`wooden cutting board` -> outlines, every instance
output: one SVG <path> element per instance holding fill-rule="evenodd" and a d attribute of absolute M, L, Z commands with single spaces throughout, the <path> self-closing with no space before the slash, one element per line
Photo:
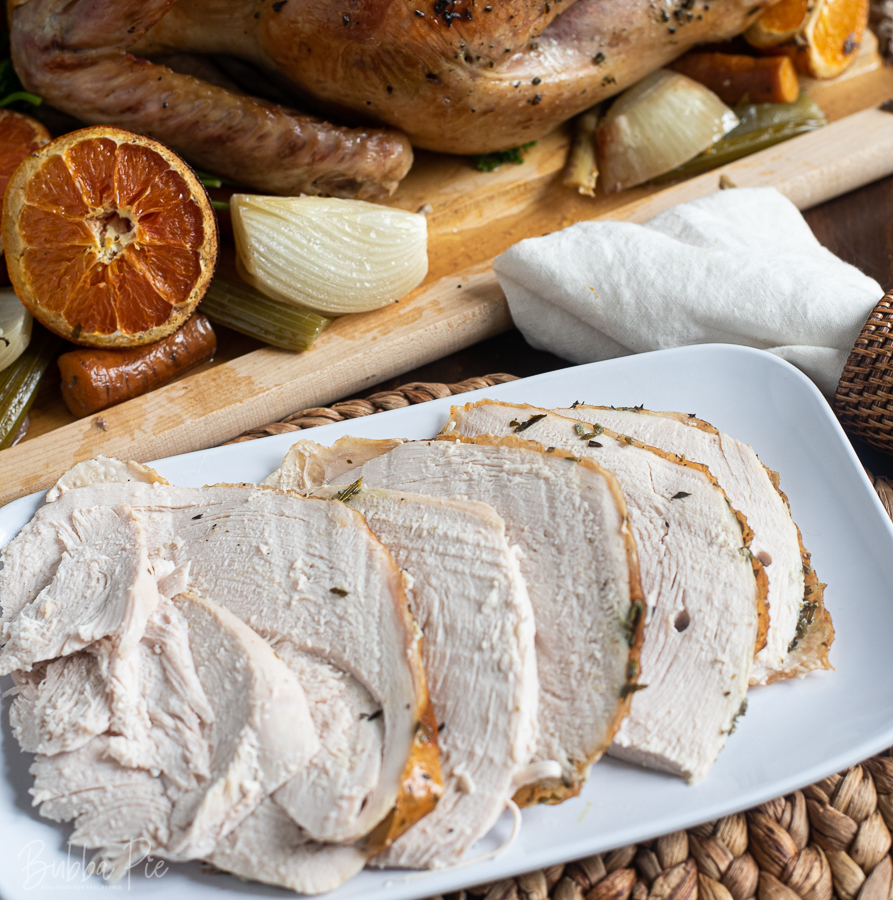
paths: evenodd
<path fill-rule="evenodd" d="M 662 188 L 644 187 L 609 196 L 583 197 L 561 185 L 561 171 L 570 137 L 567 129 L 554 132 L 531 149 L 523 165 L 504 165 L 492 173 L 477 172 L 467 159 L 423 153 L 391 203 L 405 209 L 426 211 L 429 222 L 429 277 L 419 289 L 389 308 L 335 320 L 308 354 L 293 354 L 242 340 L 225 347 L 214 364 L 165 387 L 85 420 L 73 421 L 56 396 L 43 391 L 26 441 L 0 453 L 0 504 L 48 486 L 66 469 L 99 453 L 144 461 L 218 445 L 246 430 L 283 417 L 300 408 L 327 404 L 511 328 L 507 306 L 490 265 L 492 258 L 520 239 L 549 232 L 577 221 L 610 218 L 642 222 L 672 205 L 717 191 L 722 175 L 738 186 L 775 186 L 803 210 L 893 172 L 893 115 L 876 107 L 893 95 L 893 69 L 881 65 L 873 45 L 867 45 L 845 77 L 831 83 L 810 83 L 807 88 L 833 123 L 827 127 L 677 185 Z"/>

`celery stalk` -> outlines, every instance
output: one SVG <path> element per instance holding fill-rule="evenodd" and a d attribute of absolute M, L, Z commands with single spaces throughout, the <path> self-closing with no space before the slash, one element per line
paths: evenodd
<path fill-rule="evenodd" d="M 815 130 L 827 124 L 827 119 L 819 107 L 804 91 L 794 103 L 786 104 L 761 103 L 740 105 L 733 109 L 741 123 L 708 149 L 691 160 L 655 179 L 653 183 L 661 184 L 686 178 L 703 173 L 801 134 Z"/>
<path fill-rule="evenodd" d="M 0 450 L 10 446 L 14 440 L 33 403 L 44 374 L 57 357 L 61 342 L 58 337 L 41 327 L 35 321 L 30 343 L 21 356 L 0 373 Z"/>
<path fill-rule="evenodd" d="M 331 320 L 308 310 L 293 305 L 271 299 L 250 286 L 221 276 L 216 276 L 201 303 L 200 311 L 217 323 L 277 347 L 296 352 L 309 349 L 322 330 Z"/>

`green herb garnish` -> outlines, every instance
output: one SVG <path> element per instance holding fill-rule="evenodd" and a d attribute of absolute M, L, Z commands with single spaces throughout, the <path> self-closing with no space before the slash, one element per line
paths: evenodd
<path fill-rule="evenodd" d="M 518 165 L 523 164 L 526 153 L 535 145 L 537 141 L 531 141 L 516 147 L 510 148 L 506 150 L 472 156 L 476 168 L 483 172 L 492 172 L 499 168 L 502 164 L 511 163 Z"/>
<path fill-rule="evenodd" d="M 645 605 L 643 601 L 639 600 L 633 600 L 630 605 L 626 620 L 623 626 L 627 636 L 627 642 L 630 647 L 635 646 L 637 629 L 641 620 L 645 613 Z"/>
<path fill-rule="evenodd" d="M 727 734 L 730 735 L 734 733 L 739 719 L 745 715 L 748 707 L 748 700 L 744 698 L 738 711 L 733 718 L 730 728 Z"/>
<path fill-rule="evenodd" d="M 226 178 L 204 170 L 196 169 L 195 173 L 203 185 L 207 188 L 220 188 L 224 186 L 238 186 L 236 182 Z"/>
<path fill-rule="evenodd" d="M 815 618 L 817 610 L 817 603 L 813 601 L 806 601 L 801 606 L 796 629 L 796 636 L 791 642 L 788 647 L 788 652 L 794 651 L 800 640 L 805 637 Z"/>
<path fill-rule="evenodd" d="M 627 683 L 622 686 L 620 693 L 620 698 L 625 699 L 632 694 L 645 689 L 649 686 L 648 685 L 640 684 L 633 684 Z"/>
<path fill-rule="evenodd" d="M 43 100 L 40 96 L 26 91 L 15 91 L 5 96 L 0 102 L 0 108 L 4 108 L 18 102 L 22 102 L 37 106 L 41 105 Z"/>
<path fill-rule="evenodd" d="M 336 500 L 345 503 L 358 493 L 362 486 L 363 482 L 363 478 L 361 476 L 359 479 L 342 490 L 336 495 Z"/>
<path fill-rule="evenodd" d="M 520 423 L 515 422 L 514 432 L 517 433 L 523 432 L 537 422 L 545 418 L 547 414 L 534 414 L 526 422 Z"/>

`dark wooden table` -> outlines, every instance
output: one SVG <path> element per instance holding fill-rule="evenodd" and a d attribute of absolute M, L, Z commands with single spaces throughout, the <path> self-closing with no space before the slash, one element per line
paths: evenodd
<path fill-rule="evenodd" d="M 809 210 L 804 215 L 820 242 L 842 259 L 856 266 L 879 282 L 885 291 L 893 285 L 893 175 Z M 416 381 L 454 383 L 473 376 L 502 372 L 524 377 L 566 367 L 572 364 L 558 356 L 531 348 L 517 330 L 512 330 L 383 383 L 368 391 L 366 395 Z M 867 469 L 877 475 L 893 476 L 893 458 L 861 442 L 854 442 L 854 446 Z"/>

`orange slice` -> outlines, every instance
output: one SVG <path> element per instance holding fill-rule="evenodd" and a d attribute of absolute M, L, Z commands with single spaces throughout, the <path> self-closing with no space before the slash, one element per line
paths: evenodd
<path fill-rule="evenodd" d="M 25 157 L 36 151 L 49 142 L 50 134 L 42 124 L 31 117 L 6 109 L 0 109 L 0 215 L 2 215 L 3 197 L 8 183 L 13 173 Z M 2 254 L 2 243 L 0 243 L 0 254 Z"/>
<path fill-rule="evenodd" d="M 816 0 L 782 0 L 767 8 L 745 33 L 745 37 L 752 46 L 760 48 L 774 47 L 792 39 L 800 32 L 806 22 L 807 16 Z"/>
<path fill-rule="evenodd" d="M 790 57 L 801 74 L 823 79 L 833 78 L 842 73 L 855 58 L 863 38 L 869 15 L 869 0 L 810 0 L 811 5 L 803 24 L 792 41 L 775 46 L 763 46 L 764 52 L 774 55 L 786 55 Z M 754 43 L 750 36 L 753 28 L 746 33 L 749 40 Z"/>
<path fill-rule="evenodd" d="M 60 335 L 79 344 L 102 347 L 138 346 L 154 342 L 174 332 L 188 318 L 208 288 L 216 260 L 218 240 L 215 216 L 206 192 L 191 168 L 170 149 L 151 139 L 114 127 L 96 126 L 62 136 L 25 158 L 10 180 L 2 219 L 2 235 L 11 282 L 22 302 L 43 325 Z"/>
<path fill-rule="evenodd" d="M 803 32 L 807 47 L 793 58 L 798 68 L 817 78 L 826 79 L 839 75 L 854 59 L 861 44 L 869 15 L 869 0 L 817 0 L 816 5 L 809 17 Z"/>

